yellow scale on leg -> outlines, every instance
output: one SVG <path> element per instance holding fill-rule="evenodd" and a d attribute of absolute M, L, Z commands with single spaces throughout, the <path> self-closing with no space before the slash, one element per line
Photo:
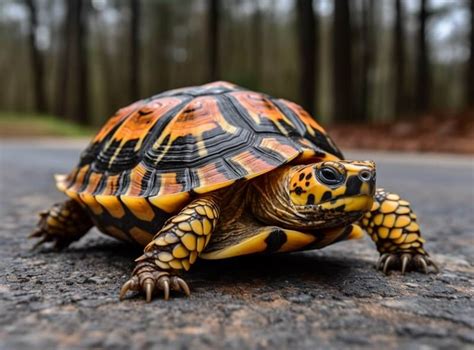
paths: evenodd
<path fill-rule="evenodd" d="M 382 254 L 379 263 L 379 268 L 383 268 L 385 273 L 391 263 L 400 258 L 402 266 L 402 273 L 404 273 L 408 262 L 413 259 L 416 263 L 421 265 L 426 272 L 428 265 L 432 265 L 437 271 L 436 265 L 429 258 L 427 253 L 423 247 L 425 240 L 421 237 L 420 228 L 417 222 L 417 216 L 413 212 L 408 201 L 401 199 L 399 195 L 387 192 L 382 189 L 377 189 L 375 196 L 375 200 L 370 211 L 366 213 L 360 222 L 361 226 L 368 232 L 372 239 L 376 244 L 378 251 Z"/>
<path fill-rule="evenodd" d="M 411 211 L 409 202 L 400 199 L 399 195 L 387 193 L 379 189 L 376 196 L 383 200 L 374 202 L 370 212 L 366 213 L 362 221 L 362 225 L 371 236 L 381 253 L 404 250 L 411 251 L 415 251 L 421 254 L 426 254 L 425 250 L 421 247 L 424 241 L 420 234 L 420 229 L 416 219 L 416 215 Z"/>
<path fill-rule="evenodd" d="M 217 223 L 217 218 L 219 214 L 217 207 L 209 201 L 205 199 L 198 199 L 187 206 L 177 215 L 166 222 L 164 226 L 149 244 L 145 248 L 145 257 L 149 254 L 153 254 L 155 264 L 161 269 L 166 270 L 189 270 L 191 266 L 210 241 L 211 235 Z"/>

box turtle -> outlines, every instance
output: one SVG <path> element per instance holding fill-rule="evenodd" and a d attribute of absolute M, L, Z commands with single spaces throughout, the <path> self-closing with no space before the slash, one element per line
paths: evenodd
<path fill-rule="evenodd" d="M 147 302 L 160 291 L 167 300 L 171 289 L 189 295 L 190 290 L 181 273 L 189 270 L 198 257 L 204 259 L 223 259 L 247 254 L 285 252 L 322 248 L 336 242 L 361 237 L 364 230 L 370 235 L 381 255 L 377 267 L 386 273 L 391 269 L 428 271 L 429 266 L 437 269 L 425 250 L 416 217 L 408 203 L 397 195 L 375 187 L 376 171 L 373 161 L 346 161 L 341 152 L 324 130 L 308 113 L 295 103 L 248 90 L 227 82 L 215 82 L 201 86 L 171 90 L 134 103 L 120 110 L 108 120 L 83 153 L 77 166 L 68 175 L 56 176 L 57 187 L 70 198 L 40 214 L 39 228 L 30 236 L 41 238 L 38 243 L 53 242 L 56 248 L 64 248 L 84 235 L 94 225 L 102 232 L 126 242 L 144 247 L 144 254 L 138 258 L 130 279 L 124 283 L 120 295 L 121 300 L 129 290 L 144 292 Z"/>

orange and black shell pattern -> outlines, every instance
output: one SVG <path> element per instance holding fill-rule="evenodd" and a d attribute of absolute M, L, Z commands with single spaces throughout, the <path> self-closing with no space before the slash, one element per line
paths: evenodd
<path fill-rule="evenodd" d="M 297 104 L 260 93 L 247 90 L 227 82 L 215 82 L 206 85 L 168 91 L 134 103 L 120 110 L 109 119 L 82 154 L 79 164 L 68 176 L 58 178 L 58 187 L 70 197 L 79 201 L 96 216 L 106 211 L 114 218 L 121 218 L 129 213 L 149 223 L 159 213 L 176 213 L 197 193 L 204 193 L 228 186 L 241 179 L 249 179 L 270 171 L 288 162 L 307 163 L 322 160 L 343 159 L 342 154 L 320 125 Z M 137 233 L 144 242 L 151 238 Z M 143 227 L 141 231 L 148 232 L 149 228 Z M 134 227 L 127 227 L 128 231 Z"/>

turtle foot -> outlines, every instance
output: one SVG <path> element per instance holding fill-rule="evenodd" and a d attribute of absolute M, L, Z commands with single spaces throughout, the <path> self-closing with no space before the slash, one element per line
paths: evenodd
<path fill-rule="evenodd" d="M 377 263 L 377 269 L 383 271 L 387 276 L 390 270 L 400 269 L 403 276 L 407 270 L 414 271 L 421 271 L 427 274 L 430 266 L 436 273 L 440 271 L 435 263 L 431 260 L 429 256 L 416 253 L 404 252 L 400 253 L 385 253 L 381 255 Z"/>
<path fill-rule="evenodd" d="M 40 239 L 33 245 L 32 250 L 37 248 L 45 243 L 49 242 L 53 242 L 53 250 L 59 251 L 67 247 L 75 240 L 73 237 L 64 235 L 60 232 L 52 229 L 48 223 L 48 218 L 51 214 L 51 211 L 43 211 L 39 213 L 40 219 L 35 230 L 27 237 L 30 239 Z"/>
<path fill-rule="evenodd" d="M 163 296 L 165 300 L 168 300 L 170 295 L 170 290 L 184 292 L 188 297 L 190 294 L 190 289 L 186 282 L 180 277 L 171 275 L 169 272 L 159 270 L 153 263 L 147 262 L 140 262 L 134 270 L 132 274 L 133 275 L 131 279 L 124 283 L 121 289 L 119 297 L 121 301 L 124 299 L 128 291 L 137 291 L 145 293 L 146 302 L 151 302 L 153 294 L 159 291 L 163 291 Z"/>

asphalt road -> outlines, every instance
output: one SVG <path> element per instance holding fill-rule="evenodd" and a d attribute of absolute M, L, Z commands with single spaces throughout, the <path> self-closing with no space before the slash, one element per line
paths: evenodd
<path fill-rule="evenodd" d="M 137 349 L 152 347 L 160 349 L 205 349 L 209 348 L 252 349 L 382 348 L 389 349 L 474 348 L 473 260 L 474 254 L 474 161 L 472 157 L 458 157 L 447 155 L 411 155 L 370 152 L 347 152 L 351 158 L 372 159 L 378 163 L 378 185 L 407 197 L 417 211 L 427 243 L 426 247 L 442 270 L 440 274 L 411 273 L 405 277 L 396 272 L 387 277 L 373 268 L 378 253 L 369 239 L 340 243 L 320 251 L 279 255 L 241 258 L 224 261 L 198 262 L 186 277 L 193 291 L 190 298 L 176 297 L 167 302 L 159 299 L 147 305 L 141 297 L 119 302 L 117 297 L 120 286 L 128 277 L 138 251 L 94 231 L 65 251 L 57 254 L 46 248 L 35 252 L 29 251 L 32 243 L 25 238 L 36 223 L 36 212 L 63 198 L 54 188 L 52 174 L 68 171 L 76 162 L 84 142 L 55 141 L 29 142 L 12 140 L 0 142 L 0 210 L 0 349 L 98 348 Z"/>

